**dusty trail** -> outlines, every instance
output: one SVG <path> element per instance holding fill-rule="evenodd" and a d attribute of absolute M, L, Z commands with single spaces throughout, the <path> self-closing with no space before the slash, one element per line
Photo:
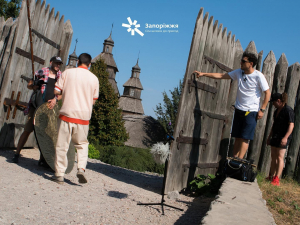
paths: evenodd
<path fill-rule="evenodd" d="M 183 212 L 165 207 L 165 216 L 161 215 L 161 210 L 160 206 L 138 206 L 137 202 L 160 202 L 161 198 L 160 194 L 162 183 L 162 177 L 151 173 L 141 173 L 102 163 L 98 160 L 89 159 L 86 173 L 88 179 L 88 183 L 83 185 L 79 184 L 76 175 L 76 169 L 65 176 L 65 185 L 60 185 L 50 180 L 52 173 L 48 170 L 37 166 L 37 161 L 39 157 L 38 149 L 22 150 L 22 156 L 17 164 L 10 163 L 13 156 L 13 151 L 9 150 L 0 150 L 0 224 L 91 224 L 120 224 L 124 225 L 128 224 L 132 225 L 137 224 L 189 224 L 187 225 L 199 224 L 208 209 L 212 199 L 206 198 L 193 198 L 181 195 L 179 200 L 175 201 L 166 198 L 166 203 L 185 210 Z"/>

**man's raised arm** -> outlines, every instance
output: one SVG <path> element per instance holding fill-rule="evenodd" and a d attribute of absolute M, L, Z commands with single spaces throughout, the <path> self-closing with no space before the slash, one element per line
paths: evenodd
<path fill-rule="evenodd" d="M 205 73 L 197 71 L 192 72 L 195 73 L 197 77 L 198 78 L 202 76 L 208 77 L 216 79 L 231 79 L 231 77 L 227 74 L 229 73 Z"/>

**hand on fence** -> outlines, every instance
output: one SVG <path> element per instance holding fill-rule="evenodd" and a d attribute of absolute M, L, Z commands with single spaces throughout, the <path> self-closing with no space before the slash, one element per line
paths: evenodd
<path fill-rule="evenodd" d="M 193 74 L 195 74 L 197 78 L 198 78 L 204 75 L 205 74 L 198 71 L 194 71 Z"/>

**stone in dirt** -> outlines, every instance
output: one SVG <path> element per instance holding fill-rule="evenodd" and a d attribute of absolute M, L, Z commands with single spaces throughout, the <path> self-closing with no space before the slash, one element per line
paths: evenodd
<path fill-rule="evenodd" d="M 168 196 L 167 194 L 168 199 L 175 200 L 179 199 L 180 196 L 178 191 L 171 191 L 173 192 L 168 192 Z"/>

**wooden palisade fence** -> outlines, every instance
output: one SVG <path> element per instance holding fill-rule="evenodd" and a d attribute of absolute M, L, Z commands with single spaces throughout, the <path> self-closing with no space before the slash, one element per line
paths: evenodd
<path fill-rule="evenodd" d="M 213 22 L 213 17 L 209 18 L 207 12 L 204 16 L 202 7 L 197 17 L 184 79 L 182 92 L 174 132 L 174 141 L 171 147 L 171 154 L 169 162 L 165 193 L 175 190 L 182 190 L 198 174 L 215 173 L 221 164 L 220 159 L 226 157 L 228 145 L 232 148 L 234 141 L 230 136 L 231 126 L 237 89 L 237 82 L 228 80 L 217 80 L 205 77 L 196 78 L 191 73 L 195 70 L 206 72 L 226 72 L 240 68 L 240 60 L 244 52 L 240 43 L 230 31 L 227 35 L 227 29 L 222 24 L 218 25 L 218 21 Z M 285 174 L 293 176 L 296 169 L 296 165 L 300 144 L 300 121 L 300 101 L 298 97 L 300 93 L 299 83 L 300 75 L 300 64 L 296 63 L 289 67 L 285 54 L 282 54 L 277 63 L 273 51 L 269 52 L 263 61 L 263 51 L 257 53 L 255 42 L 251 41 L 245 51 L 255 53 L 258 57 L 257 70 L 261 70 L 269 84 L 271 93 L 287 91 L 289 98 L 288 104 L 294 109 L 295 101 L 295 127 L 292 140 L 288 152 Z M 273 122 L 274 106 L 269 104 L 263 118 L 257 124 L 254 140 L 250 143 L 246 159 L 253 159 L 263 173 L 268 174 L 270 165 L 270 146 L 265 145 Z"/>
<path fill-rule="evenodd" d="M 27 90 L 27 82 L 21 76 L 32 78 L 32 72 L 30 50 L 29 30 L 28 25 L 26 0 L 23 0 L 19 16 L 14 22 L 11 17 L 5 21 L 2 16 L 0 19 L 0 109 L 0 148 L 16 147 L 19 138 L 27 118 L 20 109 L 25 108 L 33 91 Z M 30 0 L 30 13 L 33 42 L 34 66 L 36 70 L 49 65 L 50 58 L 55 55 L 60 56 L 63 62 L 66 62 L 71 42 L 73 31 L 70 21 L 64 22 L 64 16 L 60 17 L 59 12 L 55 13 L 54 7 L 50 11 L 50 5 L 46 5 L 45 1 L 37 0 Z M 30 147 L 35 146 L 35 140 L 32 134 L 25 146 Z M 64 64 L 61 69 L 64 70 Z"/>

